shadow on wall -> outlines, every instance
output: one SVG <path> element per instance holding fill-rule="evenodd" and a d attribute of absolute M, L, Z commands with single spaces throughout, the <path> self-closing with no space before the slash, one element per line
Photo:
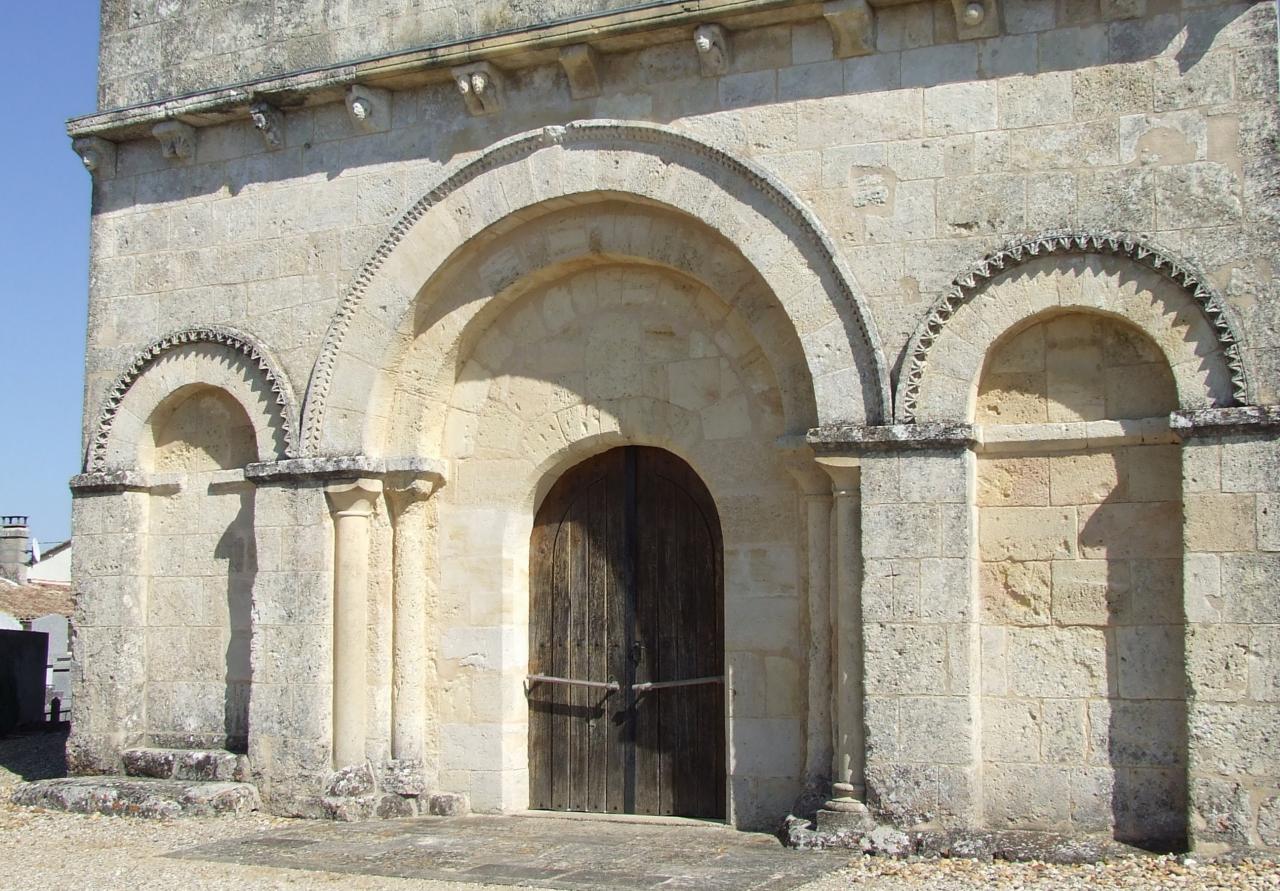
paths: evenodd
<path fill-rule="evenodd" d="M 240 502 L 238 512 L 218 541 L 214 554 L 217 559 L 226 561 L 226 594 L 229 633 L 225 657 L 224 724 L 227 750 L 239 753 L 248 753 L 249 705 L 252 677 L 250 656 L 251 650 L 252 592 L 258 567 L 254 523 L 254 489 L 244 489 L 244 484 L 237 484 L 234 491 Z M 220 487 L 215 483 L 209 487 L 209 495 L 218 494 Z"/>
<path fill-rule="evenodd" d="M 1182 603 L 1181 504 L 1176 500 L 1143 502 L 1127 500 L 1119 485 L 1080 527 L 1081 555 L 1106 554 L 1107 625 L 1105 629 L 1107 680 L 1107 700 L 1089 704 L 1090 747 L 1096 757 L 1105 756 L 1110 773 L 1110 796 L 1114 838 L 1159 852 L 1187 850 L 1187 688 L 1185 672 L 1185 621 Z M 1181 486 L 1180 475 L 1167 480 L 1171 491 Z M 1145 447 L 1172 451 L 1176 467 L 1177 446 Z M 1139 462 L 1144 446 L 1129 450 Z"/>

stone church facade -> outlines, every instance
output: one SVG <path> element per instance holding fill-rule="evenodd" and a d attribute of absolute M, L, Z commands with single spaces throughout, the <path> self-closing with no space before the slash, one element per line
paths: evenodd
<path fill-rule="evenodd" d="M 1211 0 L 706 0 L 702 2 L 234 3 L 103 0 L 99 112 L 69 122 L 75 148 L 94 178 L 83 473 L 73 480 L 76 563 L 74 773 L 120 773 L 125 752 L 139 747 L 236 751 L 272 812 L 354 817 L 428 812 L 434 794 L 494 812 L 550 809 L 688 814 L 764 829 L 822 802 L 902 827 L 1035 829 L 1213 849 L 1280 846 L 1280 286 L 1276 6 Z"/>

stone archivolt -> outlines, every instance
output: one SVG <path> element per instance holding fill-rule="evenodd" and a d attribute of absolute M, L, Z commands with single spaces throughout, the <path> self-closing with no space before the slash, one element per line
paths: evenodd
<path fill-rule="evenodd" d="M 1218 400 L 1217 408 L 1248 403 L 1250 390 L 1241 353 L 1241 341 L 1225 303 L 1190 265 L 1157 246 L 1134 236 L 1106 233 L 1054 232 L 1015 242 L 987 256 L 954 279 L 952 284 L 935 303 L 908 343 L 896 406 L 896 418 L 899 423 L 914 423 L 931 352 L 956 312 L 968 303 L 982 285 L 1004 272 L 1037 258 L 1055 255 L 1107 254 L 1124 257 L 1156 271 L 1188 294 L 1200 308 L 1213 329 L 1230 376 L 1232 396 L 1230 401 Z"/>
<path fill-rule="evenodd" d="M 278 425 L 277 452 L 278 457 L 293 457 L 297 425 L 297 410 L 288 381 L 257 340 L 241 332 L 221 326 L 202 326 L 171 333 L 157 339 L 140 351 L 112 385 L 99 415 L 98 422 L 85 459 L 85 470 L 91 472 L 100 472 L 107 469 L 109 445 L 115 420 L 126 395 L 134 384 L 160 357 L 180 346 L 202 343 L 221 346 L 243 356 L 261 373 L 274 397 Z"/>
<path fill-rule="evenodd" d="M 836 326 L 824 336 L 823 329 L 800 332 L 817 390 L 819 421 L 846 420 L 850 411 L 873 423 L 888 419 L 891 412 L 887 368 L 871 314 L 837 251 L 812 213 L 771 175 L 708 144 L 659 126 L 611 121 L 591 121 L 550 128 L 510 138 L 452 172 L 408 210 L 357 273 L 326 334 L 308 387 L 304 410 L 301 449 L 305 455 L 323 451 L 326 407 L 337 366 L 346 349 L 347 336 L 368 295 L 399 247 L 429 211 L 487 172 L 525 161 L 551 145 L 579 151 L 633 152 L 662 164 L 666 179 L 647 176 L 625 186 L 656 191 L 641 198 L 691 203 L 690 213 L 698 213 L 697 197 L 711 198 L 717 188 L 741 194 L 763 215 L 781 213 L 792 232 L 771 227 L 763 237 L 747 239 L 742 248 L 751 260 L 750 247 L 786 239 L 801 253 L 758 270 L 783 301 L 829 302 L 835 306 Z M 682 168 L 695 177 L 705 196 L 679 195 L 673 187 L 673 168 Z M 477 230 L 523 207 L 493 208 L 490 201 L 478 204 L 483 219 L 466 221 Z M 833 390 L 824 397 L 819 379 L 829 374 L 855 377 L 841 394 Z M 794 281 L 807 273 L 825 293 L 801 293 Z M 451 253 L 465 243 L 470 233 L 463 232 L 440 253 Z M 595 176 L 596 191 L 610 191 L 608 176 L 602 172 Z M 574 191 L 565 183 L 551 197 L 561 198 Z M 787 312 L 795 320 L 794 307 Z"/>

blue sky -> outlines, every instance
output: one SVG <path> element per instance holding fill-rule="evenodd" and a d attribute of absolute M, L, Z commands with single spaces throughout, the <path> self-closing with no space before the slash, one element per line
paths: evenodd
<path fill-rule="evenodd" d="M 64 120 L 95 110 L 98 0 L 63 0 L 55 4 L 6 3 L 0 34 L 0 82 L 7 84 L 3 130 L 0 134 L 0 301 L 3 312 L 0 340 L 0 514 L 27 514 L 38 539 L 52 542 L 70 535 L 69 478 L 78 471 L 87 290 L 90 178 L 70 148 Z"/>

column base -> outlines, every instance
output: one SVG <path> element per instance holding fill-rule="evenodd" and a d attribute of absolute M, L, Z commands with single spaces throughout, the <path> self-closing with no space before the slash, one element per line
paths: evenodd
<path fill-rule="evenodd" d="M 869 809 L 863 801 L 859 800 L 862 796 L 853 784 L 833 783 L 832 788 L 833 798 L 824 803 L 822 808 L 816 812 L 815 819 L 817 830 L 821 833 L 832 833 L 844 831 L 869 831 L 876 828 L 877 824 Z"/>

